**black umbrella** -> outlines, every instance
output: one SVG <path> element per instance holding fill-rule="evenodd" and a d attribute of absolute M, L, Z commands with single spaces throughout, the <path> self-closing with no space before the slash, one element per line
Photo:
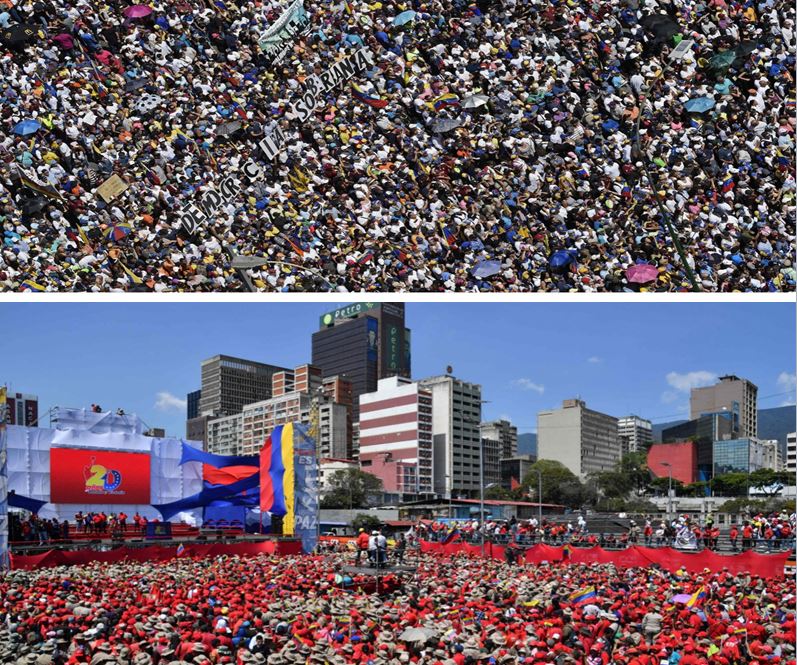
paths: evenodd
<path fill-rule="evenodd" d="M 35 25 L 25 24 L 18 24 L 5 29 L 0 32 L 0 41 L 9 46 L 16 47 L 33 41 L 38 38 L 38 30 Z"/>
<path fill-rule="evenodd" d="M 43 197 L 33 197 L 22 202 L 21 209 L 25 216 L 31 216 L 38 213 L 48 205 L 48 200 Z"/>
<path fill-rule="evenodd" d="M 679 24 L 667 14 L 652 14 L 642 18 L 640 23 L 651 32 L 660 40 L 665 40 L 681 32 L 681 28 Z"/>

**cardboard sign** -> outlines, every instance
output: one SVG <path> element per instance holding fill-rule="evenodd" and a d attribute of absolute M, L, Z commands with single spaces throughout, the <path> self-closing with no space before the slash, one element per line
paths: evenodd
<path fill-rule="evenodd" d="M 129 186 L 118 174 L 114 174 L 110 177 L 97 188 L 97 193 L 106 203 L 110 202 L 126 190 Z"/>

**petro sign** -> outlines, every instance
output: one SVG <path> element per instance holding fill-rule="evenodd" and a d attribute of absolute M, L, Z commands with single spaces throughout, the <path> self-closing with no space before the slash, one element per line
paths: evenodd
<path fill-rule="evenodd" d="M 379 307 L 381 303 L 365 302 L 361 303 L 355 303 L 335 310 L 331 312 L 326 313 L 320 317 L 320 323 L 321 327 L 327 327 L 332 326 L 335 322 L 342 319 L 353 318 L 361 314 Z"/>

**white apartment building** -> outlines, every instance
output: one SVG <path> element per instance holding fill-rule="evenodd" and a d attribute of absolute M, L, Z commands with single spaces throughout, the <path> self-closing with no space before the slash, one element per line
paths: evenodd
<path fill-rule="evenodd" d="M 621 456 L 621 447 L 618 436 L 618 424 L 617 418 L 588 409 L 583 401 L 578 399 L 570 399 L 563 402 L 562 408 L 538 413 L 538 459 L 544 459 L 558 461 L 579 477 L 584 478 L 590 473 L 611 470 Z"/>
<path fill-rule="evenodd" d="M 433 409 L 432 428 L 434 452 L 434 492 L 443 497 L 462 496 L 477 497 L 480 489 L 481 401 L 481 385 L 460 380 L 450 375 L 444 375 L 421 380 L 420 385 L 431 392 Z"/>
<path fill-rule="evenodd" d="M 385 493 L 402 495 L 400 498 L 433 493 L 432 394 L 417 383 L 402 377 L 395 376 L 378 380 L 378 391 L 359 395 L 359 459 L 362 470 L 381 478 Z"/>

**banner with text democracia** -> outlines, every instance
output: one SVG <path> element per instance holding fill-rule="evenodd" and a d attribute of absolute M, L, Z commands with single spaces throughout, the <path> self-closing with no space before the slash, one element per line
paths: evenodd
<path fill-rule="evenodd" d="M 288 8 L 266 31 L 259 40 L 259 45 L 263 53 L 271 64 L 278 64 L 285 56 L 291 48 L 293 40 L 299 35 L 305 33 L 309 30 L 309 19 L 303 6 L 303 0 L 294 0 Z"/>
<path fill-rule="evenodd" d="M 214 215 L 224 202 L 240 194 L 240 188 L 237 183 L 237 179 L 234 174 L 228 174 L 219 184 L 217 189 L 210 189 L 204 192 L 201 198 L 191 203 L 180 211 L 180 220 L 187 233 L 193 234 L 200 228 L 207 224 L 209 218 Z M 282 149 L 287 141 L 285 135 L 280 127 L 276 127 L 273 132 L 261 139 L 258 145 L 268 159 L 273 160 Z M 241 170 L 252 183 L 263 177 L 263 169 L 258 163 L 251 159 L 245 162 Z M 270 217 L 267 212 L 261 212 L 262 217 L 270 222 Z"/>
<path fill-rule="evenodd" d="M 294 525 L 294 534 L 301 539 L 303 553 L 312 553 L 318 543 L 318 517 L 319 503 L 318 480 L 318 462 L 315 440 L 308 435 L 306 427 L 294 422 L 294 465 L 295 479 L 294 494 L 295 498 L 294 505 L 295 520 Z"/>
<path fill-rule="evenodd" d="M 309 119 L 317 106 L 320 98 L 335 86 L 346 81 L 352 77 L 365 71 L 368 67 L 373 65 L 373 57 L 368 48 L 363 47 L 347 58 L 335 63 L 321 74 L 308 77 L 305 82 L 305 91 L 293 107 L 299 118 L 300 122 L 304 122 Z"/>

